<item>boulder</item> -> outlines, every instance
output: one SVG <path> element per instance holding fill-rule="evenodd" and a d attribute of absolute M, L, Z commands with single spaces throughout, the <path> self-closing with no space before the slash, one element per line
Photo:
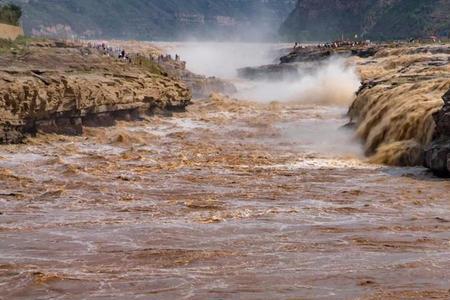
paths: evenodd
<path fill-rule="evenodd" d="M 444 102 L 444 105 L 440 111 L 433 115 L 436 125 L 437 130 L 440 135 L 445 135 L 450 136 L 450 89 L 442 98 Z"/>
<path fill-rule="evenodd" d="M 273 80 L 278 81 L 295 78 L 299 76 L 298 68 L 294 65 L 286 64 L 281 64 L 277 65 L 273 64 L 274 65 L 268 65 L 257 67 L 250 67 L 242 68 L 238 70 L 238 76 L 245 79 L 254 80 Z"/>
<path fill-rule="evenodd" d="M 450 175 L 450 137 L 442 136 L 436 140 L 431 143 L 425 150 L 425 166 L 431 170 L 437 175 L 446 177 Z"/>
<path fill-rule="evenodd" d="M 444 102 L 443 108 L 433 115 L 436 124 L 437 138 L 429 145 L 425 148 L 425 166 L 433 171 L 437 176 L 450 176 L 450 89 L 442 98 Z"/>

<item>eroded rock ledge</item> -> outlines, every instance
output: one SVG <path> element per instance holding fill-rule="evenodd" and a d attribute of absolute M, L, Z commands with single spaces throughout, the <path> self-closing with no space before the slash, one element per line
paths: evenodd
<path fill-rule="evenodd" d="M 182 110 L 190 103 L 191 91 L 182 83 L 169 77 L 155 73 L 140 66 L 103 55 L 95 50 L 76 46 L 49 43 L 30 46 L 17 53 L 8 53 L 0 56 L 0 143 L 21 143 L 27 134 L 34 134 L 39 131 L 53 133 L 77 135 L 82 133 L 83 126 L 104 126 L 113 125 L 116 119 L 135 119 L 144 114 Z"/>

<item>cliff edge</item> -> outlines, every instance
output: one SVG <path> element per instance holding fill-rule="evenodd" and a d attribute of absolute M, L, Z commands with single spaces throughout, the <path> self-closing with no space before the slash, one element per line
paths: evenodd
<path fill-rule="evenodd" d="M 0 143 L 21 143 L 27 134 L 34 134 L 39 131 L 50 133 L 71 134 L 81 134 L 84 126 L 113 125 L 115 119 L 132 119 L 157 111 L 183 110 L 189 103 L 191 98 L 191 92 L 183 83 L 151 68 L 108 56 L 98 50 L 64 43 L 46 42 L 38 42 L 24 48 L 11 51 L 0 56 Z"/>

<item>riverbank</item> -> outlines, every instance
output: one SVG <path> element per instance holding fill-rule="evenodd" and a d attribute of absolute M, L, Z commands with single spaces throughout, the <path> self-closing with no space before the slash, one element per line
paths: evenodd
<path fill-rule="evenodd" d="M 106 55 L 98 49 L 85 47 L 81 44 L 53 41 L 31 41 L 9 48 L 0 55 L 0 143 L 21 143 L 28 134 L 34 135 L 38 132 L 65 134 L 81 134 L 84 126 L 96 126 L 113 125 L 116 119 L 138 119 L 147 114 L 184 110 L 191 100 L 191 92 L 181 81 L 168 76 L 157 66 L 148 60 L 145 64 L 134 61 L 127 61 Z"/>

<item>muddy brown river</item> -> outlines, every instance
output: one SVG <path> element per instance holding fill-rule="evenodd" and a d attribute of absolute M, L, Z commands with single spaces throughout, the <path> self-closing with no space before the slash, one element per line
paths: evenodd
<path fill-rule="evenodd" d="M 26 145 L 2 146 L 0 153 L 0 292 L 0 299 L 359 299 L 448 299 L 450 295 L 450 205 L 449 201 L 450 182 L 435 178 L 423 168 L 391 168 L 365 163 L 347 133 L 337 129 L 344 121 L 341 109 L 305 105 L 257 104 L 217 97 L 206 101 L 198 101 L 185 112 L 168 118 L 156 116 L 140 122 L 120 123 L 117 127 L 88 129 L 83 137 L 37 136 Z M 331 145 L 323 137 L 322 131 L 332 132 L 330 128 L 335 128 Z"/>
<path fill-rule="evenodd" d="M 301 103 L 248 102 L 215 95 L 208 100 L 197 100 L 184 112 L 168 116 L 153 116 L 137 122 L 119 122 L 117 126 L 108 128 L 87 128 L 81 137 L 41 135 L 29 140 L 26 145 L 0 146 L 0 299 L 358 299 L 450 299 L 450 181 L 436 178 L 423 168 L 395 168 L 367 163 L 353 133 L 339 128 L 346 123 L 346 107 Z"/>

